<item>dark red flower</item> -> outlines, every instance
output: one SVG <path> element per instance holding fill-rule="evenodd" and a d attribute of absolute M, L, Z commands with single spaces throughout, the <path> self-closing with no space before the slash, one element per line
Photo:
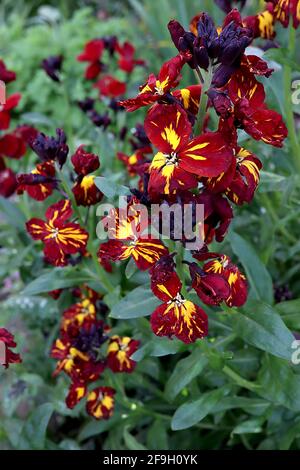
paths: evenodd
<path fill-rule="evenodd" d="M 77 205 L 88 206 L 94 205 L 101 201 L 103 194 L 97 187 L 94 181 L 95 179 L 95 175 L 88 175 L 86 176 L 79 176 L 76 181 L 72 189 L 73 194 L 74 194 Z"/>
<path fill-rule="evenodd" d="M 0 130 L 5 130 L 9 128 L 10 124 L 10 112 L 16 107 L 17 107 L 19 102 L 21 98 L 21 94 L 19 93 L 15 93 L 7 98 L 5 104 L 0 105 Z"/>
<path fill-rule="evenodd" d="M 9 168 L 6 168 L 1 171 L 0 172 L 0 195 L 6 198 L 10 197 L 15 191 L 17 187 L 17 182 L 15 173 Z"/>
<path fill-rule="evenodd" d="M 208 273 L 203 270 L 195 263 L 191 263 L 189 267 L 192 280 L 192 286 L 201 300 L 208 305 L 220 305 L 220 303 L 227 300 L 230 295 L 230 287 L 228 282 L 222 275 L 213 273 Z"/>
<path fill-rule="evenodd" d="M 1 358 L 0 364 L 4 365 L 5 369 L 9 367 L 9 364 L 16 363 L 20 363 L 22 362 L 21 358 L 19 354 L 13 352 L 10 348 L 15 348 L 17 345 L 15 341 L 14 342 L 14 337 L 8 330 L 4 328 L 0 328 L 0 350 L 2 354 L 2 351 L 4 356 L 3 358 L 1 353 Z M 4 343 L 4 351 L 1 347 L 1 343 L 3 345 Z"/>
<path fill-rule="evenodd" d="M 104 49 L 104 41 L 101 39 L 94 39 L 85 44 L 84 52 L 77 56 L 78 61 L 90 62 L 85 72 L 85 78 L 89 80 L 95 79 L 103 69 L 103 65 L 100 60 Z"/>
<path fill-rule="evenodd" d="M 87 243 L 88 237 L 88 233 L 76 223 L 66 222 L 72 215 L 72 210 L 70 200 L 61 200 L 61 201 L 49 207 L 45 213 L 47 221 L 35 218 L 29 220 L 26 224 L 27 230 L 33 239 L 40 240 L 44 243 L 44 254 L 47 261 L 56 266 L 65 266 L 68 262 L 67 255 L 78 253 L 84 253 Z"/>
<path fill-rule="evenodd" d="M 106 96 L 112 98 L 118 97 L 122 95 L 126 92 L 126 83 L 120 81 L 110 75 L 105 75 L 93 85 L 93 87 L 98 89 L 100 94 L 100 96 Z"/>
<path fill-rule="evenodd" d="M 181 54 L 176 56 L 163 64 L 157 77 L 153 74 L 150 75 L 146 83 L 140 87 L 140 93 L 134 98 L 128 99 L 120 102 L 121 105 L 126 108 L 127 111 L 131 112 L 143 106 L 147 106 L 163 99 L 171 90 L 173 88 L 177 86 L 181 78 L 181 70 L 186 61 L 186 60 Z"/>
<path fill-rule="evenodd" d="M 6 83 L 6 84 L 11 82 L 15 80 L 16 78 L 16 73 L 12 71 L 8 70 L 3 60 L 0 59 L 0 80 Z"/>
<path fill-rule="evenodd" d="M 14 159 L 18 159 L 22 157 L 26 152 L 26 142 L 20 134 L 17 127 L 13 132 L 3 135 L 0 139 L 0 155 L 6 157 Z"/>
<path fill-rule="evenodd" d="M 109 387 L 98 387 L 93 390 L 88 394 L 87 399 L 86 409 L 88 414 L 99 420 L 102 419 L 108 419 L 112 416 L 114 408 L 114 396 L 116 392 L 113 388 Z"/>
<path fill-rule="evenodd" d="M 126 166 L 128 172 L 130 176 L 140 175 L 143 173 L 144 165 L 147 161 L 147 155 L 152 154 L 152 149 L 150 146 L 139 148 L 130 155 L 127 155 L 119 151 L 117 154 L 118 159 L 122 161 Z"/>
<path fill-rule="evenodd" d="M 165 105 L 156 105 L 149 112 L 145 121 L 145 130 L 151 142 L 156 146 L 159 151 L 154 157 L 149 169 L 150 177 L 148 188 L 150 194 L 174 194 L 178 189 L 182 190 L 192 188 L 197 186 L 197 177 L 206 176 L 217 176 L 228 168 L 232 160 L 232 151 L 226 144 L 221 134 L 217 132 L 213 133 L 207 133 L 190 140 L 192 129 L 186 113 L 175 105 L 163 106 Z"/>
<path fill-rule="evenodd" d="M 37 164 L 35 169 L 28 174 L 17 174 L 18 189 L 18 193 L 21 194 L 26 190 L 29 196 L 38 201 L 42 201 L 51 195 L 57 184 L 57 180 L 55 178 L 55 169 L 53 161 L 48 161 L 43 163 Z"/>
<path fill-rule="evenodd" d="M 75 153 L 71 156 L 71 161 L 74 167 L 75 171 L 78 175 L 82 175 L 84 176 L 97 170 L 100 166 L 99 157 L 93 153 L 85 152 L 83 144 L 77 148 Z"/>
<path fill-rule="evenodd" d="M 136 59 L 134 58 L 135 54 L 135 50 L 134 46 L 130 43 L 126 41 L 122 46 L 118 42 L 115 50 L 119 54 L 119 58 L 118 63 L 120 69 L 128 73 L 131 73 L 136 65 L 145 65 L 145 61 L 141 59 Z"/>
<path fill-rule="evenodd" d="M 62 54 L 58 56 L 51 56 L 47 58 L 42 61 L 42 67 L 50 78 L 54 81 L 59 82 L 60 78 L 59 74 L 61 70 L 62 66 L 63 58 Z"/>
<path fill-rule="evenodd" d="M 87 387 L 84 383 L 78 382 L 74 382 L 70 385 L 68 394 L 66 398 L 66 404 L 69 409 L 72 409 L 86 396 L 87 392 Z"/>
<path fill-rule="evenodd" d="M 192 302 L 184 298 L 180 293 L 182 285 L 180 280 L 175 272 L 163 284 L 156 284 L 152 283 L 152 288 L 153 292 L 158 298 L 164 302 L 151 314 L 151 326 L 154 333 L 158 336 L 176 337 L 185 343 L 191 343 L 208 335 L 208 321 L 207 316 L 203 310 Z"/>
<path fill-rule="evenodd" d="M 114 372 L 125 372 L 129 373 L 133 371 L 137 363 L 131 359 L 131 355 L 136 351 L 139 345 L 139 341 L 134 340 L 129 337 L 122 337 L 115 335 L 110 339 L 107 351 L 107 364 L 110 369 Z"/>
<path fill-rule="evenodd" d="M 293 24 L 294 28 L 298 28 L 300 21 L 300 0 L 265 0 L 273 4 L 274 10 L 273 9 L 274 18 L 279 21 L 284 27 L 288 27 L 290 19 L 291 17 L 293 20 Z"/>
<path fill-rule="evenodd" d="M 204 240 L 207 245 L 212 242 L 214 238 L 219 242 L 222 242 L 233 218 L 233 211 L 227 199 L 220 194 L 214 194 L 208 191 L 204 191 L 196 197 L 197 204 L 204 204 Z"/>
<path fill-rule="evenodd" d="M 230 294 L 225 301 L 228 306 L 231 307 L 235 306 L 238 307 L 242 306 L 246 302 L 248 291 L 247 282 L 245 277 L 240 271 L 236 265 L 234 265 L 229 257 L 225 255 L 221 255 L 221 256 L 207 263 L 203 266 L 203 270 L 207 273 L 213 273 L 218 274 L 224 277 L 227 281 L 230 287 Z"/>

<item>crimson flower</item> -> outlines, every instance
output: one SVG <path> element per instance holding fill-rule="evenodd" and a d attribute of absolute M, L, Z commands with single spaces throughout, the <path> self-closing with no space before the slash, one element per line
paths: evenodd
<path fill-rule="evenodd" d="M 100 94 L 100 96 L 104 96 L 112 98 L 118 97 L 126 92 L 126 83 L 120 81 L 110 75 L 105 75 L 93 85 L 93 87 L 98 89 Z"/>
<path fill-rule="evenodd" d="M 114 407 L 114 396 L 116 392 L 113 388 L 109 387 L 98 387 L 93 390 L 88 394 L 87 399 L 86 409 L 88 414 L 99 420 L 102 419 L 109 419 L 112 415 Z"/>
<path fill-rule="evenodd" d="M 149 75 L 147 82 L 140 87 L 140 92 L 136 97 L 119 102 L 127 111 L 131 112 L 144 106 L 163 100 L 170 91 L 177 86 L 181 78 L 181 70 L 186 61 L 185 57 L 179 54 L 163 64 L 157 77 L 153 74 Z"/>
<path fill-rule="evenodd" d="M 3 60 L 0 59 L 0 80 L 6 83 L 6 84 L 11 82 L 15 80 L 16 78 L 16 73 L 12 71 L 8 70 Z"/>
<path fill-rule="evenodd" d="M 121 337 L 114 335 L 110 339 L 107 351 L 107 364 L 110 369 L 114 372 L 125 372 L 129 373 L 133 371 L 137 363 L 131 359 L 131 355 L 136 351 L 139 345 L 139 341 L 134 340 L 129 337 Z"/>
<path fill-rule="evenodd" d="M 182 285 L 180 280 L 175 272 L 162 284 L 152 282 L 151 287 L 154 294 L 164 303 L 157 307 L 151 316 L 151 326 L 154 333 L 158 336 L 176 337 L 185 343 L 191 343 L 208 335 L 208 321 L 207 316 L 203 310 L 192 302 L 184 298 L 180 293 Z"/>
<path fill-rule="evenodd" d="M 85 78 L 88 80 L 92 80 L 96 78 L 103 69 L 103 65 L 100 60 L 102 56 L 104 49 L 104 41 L 101 39 L 94 39 L 85 44 L 83 53 L 82 53 L 77 56 L 77 61 L 90 62 L 85 72 Z"/>
<path fill-rule="evenodd" d="M 15 191 L 16 190 L 18 185 L 15 173 L 9 168 L 5 168 L 0 171 L 0 195 L 6 198 L 10 197 Z"/>
<path fill-rule="evenodd" d="M 149 111 L 145 121 L 145 129 L 149 139 L 156 146 L 159 151 L 154 157 L 149 169 L 150 177 L 148 188 L 150 194 L 174 194 L 178 189 L 183 190 L 192 188 L 197 186 L 198 177 L 208 177 L 217 176 L 230 166 L 233 154 L 220 133 L 216 132 L 209 132 L 190 140 L 192 129 L 186 113 L 175 105 L 164 106 L 157 105 Z"/>
<path fill-rule="evenodd" d="M 10 111 L 11 111 L 16 107 L 17 107 L 19 102 L 21 98 L 21 94 L 19 93 L 15 93 L 10 96 L 6 99 L 6 103 L 2 105 L 0 105 L 0 130 L 5 130 L 9 128 L 10 124 Z"/>
<path fill-rule="evenodd" d="M 71 156 L 71 161 L 74 167 L 75 171 L 78 175 L 82 175 L 84 176 L 95 171 L 99 168 L 100 164 L 98 156 L 92 153 L 86 152 L 83 145 L 80 145 L 77 149 L 75 153 Z"/>
<path fill-rule="evenodd" d="M 55 167 L 53 161 L 48 161 L 36 165 L 36 168 L 32 170 L 29 174 L 17 174 L 18 189 L 18 193 L 21 194 L 25 191 L 29 194 L 29 196 L 38 201 L 43 201 L 52 194 L 57 184 L 57 180 L 55 178 Z"/>
<path fill-rule="evenodd" d="M 14 337 L 8 330 L 4 328 L 0 328 L 0 343 L 4 343 L 5 348 L 4 353 L 4 358 L 0 358 L 5 360 L 4 361 L 4 368 L 8 368 L 10 363 L 20 363 L 22 362 L 21 358 L 19 354 L 13 352 L 10 348 L 15 348 L 17 345 L 15 341 L 14 342 Z"/>
<path fill-rule="evenodd" d="M 58 56 L 51 56 L 47 58 L 42 61 L 42 66 L 48 76 L 54 81 L 59 82 L 60 80 L 59 74 L 61 70 L 62 66 L 63 58 L 62 54 Z"/>
<path fill-rule="evenodd" d="M 291 17 L 293 21 L 293 25 L 295 29 L 299 27 L 300 21 L 300 0 L 264 0 L 272 3 L 274 8 L 273 12 L 275 19 L 281 22 L 284 27 L 288 27 L 290 19 Z"/>
<path fill-rule="evenodd" d="M 88 237 L 88 233 L 78 224 L 70 222 L 66 222 L 72 215 L 72 210 L 70 200 L 62 200 L 57 203 L 50 206 L 45 213 L 46 217 L 46 222 L 37 218 L 30 219 L 26 224 L 27 230 L 33 239 L 40 240 L 44 243 L 44 253 L 46 261 L 56 266 L 64 266 L 68 263 L 67 256 L 77 253 L 84 253 L 86 248 Z"/>
<path fill-rule="evenodd" d="M 131 73 L 136 65 L 145 65 L 145 61 L 141 59 L 135 59 L 134 57 L 135 53 L 135 49 L 133 45 L 129 42 L 126 41 L 122 46 L 118 42 L 115 50 L 119 55 L 118 65 L 120 69 L 128 73 Z"/>

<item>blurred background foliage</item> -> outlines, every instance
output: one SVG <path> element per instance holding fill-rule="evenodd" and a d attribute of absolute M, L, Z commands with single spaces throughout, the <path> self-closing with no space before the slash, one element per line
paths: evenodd
<path fill-rule="evenodd" d="M 194 346 L 183 346 L 177 342 L 157 339 L 150 334 L 148 322 L 142 317 L 118 322 L 119 333 L 130 328 L 131 334 L 137 336 L 147 348 L 139 352 L 141 361 L 133 375 L 106 377 L 122 396 L 125 384 L 128 401 L 120 400 L 113 418 L 109 421 L 97 422 L 83 418 L 82 404 L 74 412 L 67 409 L 64 402 L 68 384 L 64 378 L 52 379 L 54 363 L 48 356 L 50 346 L 57 333 L 61 312 L 70 302 L 67 293 L 57 302 L 39 292 L 23 292 L 23 287 L 41 271 L 41 260 L 36 257 L 34 246 L 24 231 L 24 223 L 29 214 L 42 215 L 44 208 L 23 197 L 21 201 L 0 201 L 0 242 L 1 246 L 0 275 L 2 282 L 0 302 L 1 325 L 12 325 L 25 360 L 21 366 L 11 368 L 0 375 L 0 448 L 29 449 L 90 449 L 94 448 L 117 449 L 218 449 L 222 448 L 273 449 L 300 448 L 300 368 L 290 364 L 289 342 L 292 338 L 288 328 L 294 332 L 300 331 L 300 252 L 299 229 L 300 201 L 300 177 L 294 170 L 289 143 L 282 149 L 276 149 L 248 140 L 246 145 L 264 161 L 261 185 L 252 205 L 236 209 L 233 229 L 223 246 L 218 245 L 217 250 L 239 258 L 250 282 L 250 301 L 239 320 L 232 314 L 210 312 L 211 338 Z M 210 0 L 49 1 L 46 6 L 43 1 L 3 0 L 0 6 L 0 56 L 17 75 L 17 81 L 8 86 L 10 93 L 21 91 L 23 98 L 15 114 L 15 125 L 25 122 L 53 135 L 55 127 L 64 127 L 72 148 L 82 142 L 91 144 L 94 152 L 100 154 L 104 173 L 110 175 L 111 163 L 118 145 L 92 126 L 74 103 L 86 97 L 87 85 L 82 79 L 83 65 L 75 60 L 85 43 L 94 37 L 116 34 L 120 41 L 130 40 L 137 47 L 137 56 L 147 60 L 148 68 L 135 70 L 128 93 L 131 97 L 150 71 L 157 72 L 162 62 L 175 54 L 166 26 L 170 18 L 176 18 L 188 27 L 189 19 L 201 10 L 209 11 L 217 22 L 222 22 L 223 14 Z M 282 67 L 285 62 L 286 49 L 276 51 L 277 72 L 266 83 L 268 104 L 284 114 L 285 104 Z M 42 58 L 63 53 L 62 87 L 51 81 L 40 67 Z M 294 300 L 274 304 L 273 286 L 289 290 Z M 120 115 L 129 127 L 143 120 L 144 110 L 133 115 Z M 264 2 L 248 1 L 247 14 L 257 12 Z M 65 285 L 76 285 L 76 275 L 65 269 Z M 119 165 L 113 179 L 123 185 L 125 173 Z M 147 279 L 135 272 L 130 281 L 134 287 Z M 287 32 L 279 28 L 277 40 L 287 45 Z M 192 72 L 187 70 L 183 84 L 194 82 Z M 32 167 L 32 154 L 24 159 L 25 168 Z M 116 288 L 115 298 L 106 301 L 112 306 L 120 295 Z M 176 410 L 176 418 L 171 431 L 170 420 Z M 189 410 L 181 407 L 187 402 L 193 405 Z M 293 72 L 296 79 L 300 71 L 295 65 Z M 56 271 L 49 285 L 55 287 Z M 116 70 L 115 76 L 123 80 L 122 73 Z M 274 306 L 266 307 L 265 302 Z"/>

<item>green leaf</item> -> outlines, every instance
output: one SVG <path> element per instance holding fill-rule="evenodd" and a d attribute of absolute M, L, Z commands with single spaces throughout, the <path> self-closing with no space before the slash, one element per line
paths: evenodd
<path fill-rule="evenodd" d="M 270 406 L 270 402 L 269 402 L 262 398 L 252 398 L 236 396 L 231 397 L 226 397 L 221 401 L 217 405 L 214 411 L 217 413 L 225 411 L 232 409 L 241 409 L 247 413 L 253 415 L 260 415 L 264 413 Z"/>
<path fill-rule="evenodd" d="M 196 349 L 187 357 L 179 361 L 176 365 L 169 379 L 166 384 L 165 391 L 166 396 L 170 399 L 173 400 L 180 391 L 185 387 L 196 377 L 201 373 L 207 364 L 207 359 L 200 350 Z"/>
<path fill-rule="evenodd" d="M 284 322 L 288 327 L 295 330 L 299 330 L 300 328 L 300 299 L 293 299 L 295 300 L 291 300 L 278 303 L 275 307 L 276 309 L 280 314 L 281 315 Z"/>
<path fill-rule="evenodd" d="M 273 304 L 273 286 L 272 279 L 264 264 L 262 263 L 255 250 L 249 243 L 239 235 L 237 233 L 231 232 L 229 235 L 229 239 L 233 251 L 239 259 L 245 270 L 249 282 L 252 289 L 252 293 L 255 298 L 266 301 L 268 303 Z"/>
<path fill-rule="evenodd" d="M 115 197 L 116 196 L 124 196 L 129 194 L 130 192 L 128 187 L 121 185 L 120 185 L 116 183 L 110 179 L 100 176 L 102 177 L 96 177 L 94 181 L 99 190 L 108 198 L 111 199 Z"/>
<path fill-rule="evenodd" d="M 136 318 L 146 316 L 151 314 L 161 302 L 156 298 L 154 296 L 150 288 L 146 286 L 139 286 L 130 292 L 119 302 L 113 307 L 109 316 L 113 318 L 120 319 L 125 319 Z"/>
<path fill-rule="evenodd" d="M 130 279 L 138 270 L 133 258 L 131 257 L 128 262 L 125 269 L 125 275 L 127 279 Z"/>
<path fill-rule="evenodd" d="M 295 412 L 300 412 L 300 396 L 299 392 L 300 388 L 300 375 L 295 374 L 290 364 L 280 359 L 270 356 L 266 356 L 263 360 L 263 364 L 261 369 L 259 372 L 258 382 L 260 386 L 257 393 L 277 405 L 281 405 Z"/>
<path fill-rule="evenodd" d="M 258 301 L 250 301 L 242 310 L 240 313 L 236 314 L 232 320 L 233 328 L 237 335 L 247 343 L 280 358 L 291 360 L 291 345 L 295 338 L 288 329 L 274 308 Z"/>
<path fill-rule="evenodd" d="M 286 431 L 283 435 L 280 436 L 280 440 L 279 445 L 280 450 L 289 450 L 292 444 L 295 439 L 300 437 L 300 421 L 296 423 L 288 429 Z"/>
<path fill-rule="evenodd" d="M 262 417 L 260 418 L 256 418 L 249 420 L 247 420 L 241 423 L 234 427 L 233 431 L 232 429 L 232 434 L 244 434 L 253 433 L 257 434 L 262 432 L 262 425 L 265 420 L 266 419 Z"/>
<path fill-rule="evenodd" d="M 131 357 L 134 360 L 138 362 L 142 360 L 145 357 L 150 356 L 157 357 L 161 357 L 172 354 L 176 354 L 182 347 L 182 342 L 176 339 L 170 340 L 169 338 L 157 337 L 155 336 L 143 346 L 136 351 Z"/>
<path fill-rule="evenodd" d="M 4 216 L 4 217 L 11 226 L 20 230 L 23 231 L 25 230 L 25 226 L 26 220 L 24 215 L 18 208 L 18 207 L 7 199 L 0 196 L 0 207 L 1 211 Z"/>
<path fill-rule="evenodd" d="M 266 192 L 279 191 L 283 189 L 286 184 L 286 182 L 287 178 L 285 176 L 279 175 L 275 173 L 263 171 L 260 172 L 261 177 L 260 181 L 259 190 L 261 192 Z"/>
<path fill-rule="evenodd" d="M 24 429 L 24 433 L 30 442 L 33 449 L 43 449 L 46 437 L 46 432 L 48 425 L 50 419 L 54 409 L 52 403 L 46 403 L 37 407 L 30 416 L 25 425 Z"/>
<path fill-rule="evenodd" d="M 229 391 L 228 387 L 225 387 L 212 391 L 207 392 L 202 395 L 200 399 L 189 403 L 184 404 L 177 409 L 172 419 L 171 426 L 173 431 L 180 430 L 189 428 L 204 419 L 209 413 L 213 412 L 215 408 L 218 403 Z"/>
<path fill-rule="evenodd" d="M 93 281 L 95 284 L 95 279 L 91 277 L 91 274 L 84 270 L 80 271 L 75 271 L 73 266 L 71 269 L 67 268 L 53 268 L 45 272 L 36 279 L 27 285 L 22 292 L 22 295 L 31 296 L 57 289 L 70 287 L 75 286 Z M 101 284 L 97 283 L 100 290 L 101 288 Z"/>
<path fill-rule="evenodd" d="M 168 450 L 168 437 L 166 427 L 166 423 L 165 425 L 163 421 L 157 419 L 154 422 L 150 427 L 147 434 L 147 446 L 149 450 Z"/>
<path fill-rule="evenodd" d="M 128 428 L 129 427 L 125 427 L 123 434 L 124 439 L 126 446 L 128 450 L 147 450 L 145 446 L 144 446 L 140 443 L 137 440 L 133 435 L 129 433 Z"/>
<path fill-rule="evenodd" d="M 90 438 L 94 436 L 97 436 L 109 430 L 115 426 L 120 424 L 120 415 L 115 414 L 113 417 L 106 421 L 105 420 L 101 421 L 90 421 L 86 424 L 83 427 L 80 432 L 78 436 L 78 439 L 80 442 Z"/>

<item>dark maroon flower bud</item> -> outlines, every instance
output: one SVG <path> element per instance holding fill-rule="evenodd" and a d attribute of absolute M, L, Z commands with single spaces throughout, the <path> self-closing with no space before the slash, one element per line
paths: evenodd
<path fill-rule="evenodd" d="M 192 281 L 192 286 L 201 300 L 207 305 L 220 305 L 220 303 L 226 300 L 230 295 L 230 287 L 228 282 L 222 275 L 213 273 L 208 273 L 204 271 L 195 263 L 191 263 L 189 266 L 190 273 Z"/>
<path fill-rule="evenodd" d="M 58 56 L 51 56 L 47 58 L 42 61 L 42 67 L 50 78 L 54 81 L 59 82 L 60 80 L 59 73 L 61 70 L 63 58 L 62 54 Z"/>
<path fill-rule="evenodd" d="M 208 69 L 210 61 L 208 53 L 207 48 L 202 45 L 201 44 L 201 39 L 197 37 L 194 43 L 194 59 L 196 64 L 203 69 L 206 70 Z"/>
<path fill-rule="evenodd" d="M 206 13 L 202 13 L 197 24 L 198 36 L 200 38 L 203 45 L 207 50 L 208 54 L 211 58 L 215 58 L 218 56 L 219 42 L 219 36 L 217 30 L 213 21 L 211 17 Z"/>
<path fill-rule="evenodd" d="M 215 109 L 218 115 L 225 119 L 229 117 L 229 116 L 233 110 L 233 105 L 227 93 L 225 92 L 210 88 L 207 93 L 211 101 L 211 102 Z"/>
<path fill-rule="evenodd" d="M 240 3 L 240 9 L 242 9 L 245 5 L 247 0 L 214 0 L 217 6 L 222 9 L 225 13 L 229 13 L 233 8 L 233 3 Z"/>
<path fill-rule="evenodd" d="M 128 131 L 128 128 L 125 126 L 123 126 L 120 131 L 119 136 L 120 140 L 123 141 L 124 141 Z"/>
<path fill-rule="evenodd" d="M 220 47 L 218 59 L 221 64 L 229 66 L 233 64 L 240 59 L 245 50 L 253 40 L 253 35 L 251 30 L 247 28 L 241 28 L 237 22 L 233 20 L 228 24 L 224 27 L 220 35 L 219 40 Z"/>
<path fill-rule="evenodd" d="M 150 145 L 150 142 L 147 136 L 143 125 L 138 123 L 132 131 L 132 134 L 135 138 L 136 140 L 131 139 L 130 142 L 134 150 L 145 147 Z"/>
<path fill-rule="evenodd" d="M 185 30 L 180 23 L 176 20 L 171 20 L 168 24 L 168 28 L 172 39 L 175 46 L 179 51 L 179 44 L 180 40 L 184 35 L 186 32 Z"/>
<path fill-rule="evenodd" d="M 95 100 L 91 98 L 88 97 L 83 100 L 79 101 L 77 101 L 78 106 L 85 112 L 90 111 L 94 109 Z"/>
<path fill-rule="evenodd" d="M 274 294 L 275 302 L 278 303 L 285 301 L 290 300 L 293 298 L 293 294 L 290 290 L 288 285 L 286 284 L 285 284 L 281 286 L 277 285 L 274 285 Z"/>
<path fill-rule="evenodd" d="M 43 133 L 39 133 L 36 138 L 32 141 L 30 145 L 33 151 L 37 154 L 41 161 L 57 160 L 61 169 L 66 160 L 69 150 L 68 146 L 66 144 L 66 136 L 63 130 L 58 128 L 56 131 L 56 138 L 47 136 Z"/>
<path fill-rule="evenodd" d="M 235 64 L 230 66 L 226 66 L 221 64 L 215 71 L 213 75 L 212 82 L 213 87 L 220 88 L 221 88 L 227 84 L 233 74 L 238 68 L 238 64 Z"/>
<path fill-rule="evenodd" d="M 125 109 L 124 107 L 119 105 L 119 101 L 117 99 L 113 98 L 114 99 L 111 99 L 109 104 L 108 107 L 114 111 L 116 112 L 120 111 L 124 111 Z"/>
<path fill-rule="evenodd" d="M 112 57 L 118 45 L 118 41 L 116 36 L 106 36 L 101 39 L 103 40 L 105 49 L 109 52 Z"/>
<path fill-rule="evenodd" d="M 94 110 L 88 112 L 88 115 L 91 120 L 95 126 L 99 127 L 103 127 L 104 131 L 111 123 L 111 120 L 108 114 L 107 113 L 102 115 L 101 115 Z"/>

